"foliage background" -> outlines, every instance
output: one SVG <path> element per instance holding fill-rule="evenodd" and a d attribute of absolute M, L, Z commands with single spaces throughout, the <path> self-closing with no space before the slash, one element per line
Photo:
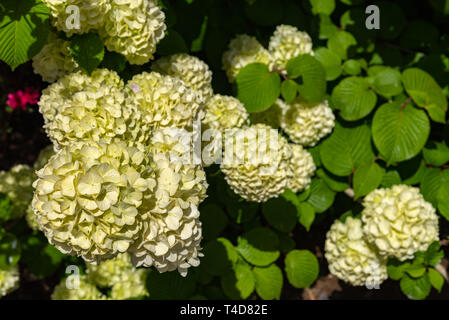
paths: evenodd
<path fill-rule="evenodd" d="M 441 293 L 415 280 L 409 289 L 390 279 L 381 285 L 381 290 L 351 287 L 340 282 L 341 290 L 328 275 L 327 265 L 323 256 L 325 235 L 334 220 L 348 214 L 357 215 L 361 210 L 360 198 L 377 187 L 405 183 L 419 186 L 426 199 L 439 209 L 442 246 L 446 256 L 448 252 L 446 239 L 449 233 L 449 197 L 445 196 L 449 187 L 449 129 L 446 112 L 449 89 L 449 1 L 442 0 L 420 1 L 372 1 L 380 7 L 381 16 L 380 31 L 365 29 L 365 9 L 368 3 L 362 0 L 254 0 L 163 0 L 162 4 L 167 17 L 168 33 L 158 46 L 157 57 L 182 52 L 196 55 L 208 64 L 213 72 L 213 86 L 216 93 L 239 96 L 238 88 L 230 86 L 221 67 L 221 57 L 231 39 L 241 33 L 253 35 L 266 47 L 270 36 L 278 24 L 289 24 L 309 33 L 313 40 L 316 58 L 325 70 L 326 96 L 337 117 L 337 126 L 333 133 L 311 150 L 318 169 L 310 188 L 300 195 L 288 193 L 263 205 L 244 202 L 230 191 L 217 167 L 208 168 L 209 197 L 200 207 L 204 237 L 203 244 L 205 256 L 199 267 L 191 270 L 185 279 L 174 273 L 162 274 L 151 272 L 147 283 L 151 298 L 161 299 L 190 298 L 225 299 L 230 298 L 309 299 L 317 292 L 334 299 L 407 298 L 401 291 L 416 298 L 449 299 L 448 285 L 443 286 Z M 64 256 L 51 247 L 41 233 L 31 231 L 23 220 L 2 222 L 0 260 L 7 261 L 9 256 L 18 259 L 21 272 L 21 288 L 5 298 L 20 298 L 47 299 L 69 264 L 84 265 L 79 259 Z M 42 128 L 43 121 L 37 110 L 16 111 L 0 108 L 0 169 L 7 170 L 14 164 L 25 163 L 32 165 L 40 150 L 49 143 Z M 7 94 L 28 85 L 45 87 L 39 76 L 34 75 L 29 62 L 19 65 L 20 58 L 27 62 L 45 42 L 48 22 L 31 14 L 33 30 L 28 50 L 12 64 L 14 71 L 5 63 L 0 63 L 0 103 L 5 104 Z M 149 65 L 136 66 L 125 63 L 123 58 L 105 51 L 103 59 L 91 53 L 89 64 L 116 69 L 125 80 L 144 70 L 149 70 Z M 404 126 L 395 131 L 398 120 L 389 127 L 384 120 L 401 116 L 404 109 L 408 111 Z M 3 229 L 20 243 L 19 250 L 12 250 Z M 398 112 L 378 112 L 385 103 L 394 103 Z M 407 77 L 401 72 L 410 68 L 418 68 L 428 73 L 417 71 Z M 422 274 L 410 272 L 405 276 L 421 280 Z M 418 86 L 406 82 L 411 77 L 419 77 Z M 324 286 L 324 291 L 303 290 L 306 286 L 318 289 Z M 422 262 L 413 265 L 426 269 L 430 266 Z M 343 191 L 351 188 L 355 193 L 354 198 Z M 423 119 L 421 127 L 417 127 L 417 117 Z M 397 132 L 397 140 L 387 139 Z"/>

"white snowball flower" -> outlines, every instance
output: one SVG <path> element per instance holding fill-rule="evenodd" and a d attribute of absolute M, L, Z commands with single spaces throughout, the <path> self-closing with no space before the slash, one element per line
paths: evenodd
<path fill-rule="evenodd" d="M 401 261 L 413 258 L 414 254 L 418 251 L 425 251 L 433 241 L 438 240 L 439 234 L 438 217 L 432 205 L 424 200 L 423 196 L 420 194 L 419 189 L 405 185 L 396 185 L 390 188 L 377 189 L 373 191 L 364 198 L 363 204 L 365 208 L 362 213 L 362 220 L 364 223 L 364 232 L 366 237 L 369 242 L 376 246 L 380 254 L 386 257 L 395 257 Z"/>
<path fill-rule="evenodd" d="M 314 163 L 313 159 L 310 153 L 301 146 L 294 144 L 290 144 L 292 151 L 292 156 L 290 160 L 290 168 L 292 172 L 293 176 L 289 183 L 288 188 L 295 192 L 303 191 L 307 188 L 315 171 L 316 167 Z"/>
<path fill-rule="evenodd" d="M 4 296 L 19 288 L 19 270 L 17 265 L 13 267 L 5 270 L 1 269 L 0 270 L 0 297 Z"/>
<path fill-rule="evenodd" d="M 365 241 L 362 229 L 362 224 L 360 220 L 348 217 L 344 223 L 337 219 L 326 234 L 325 251 L 325 257 L 328 263 L 330 272 L 342 280 L 355 286 L 365 286 L 369 287 L 378 285 L 388 278 L 386 263 L 386 259 L 381 258 L 373 247 Z"/>

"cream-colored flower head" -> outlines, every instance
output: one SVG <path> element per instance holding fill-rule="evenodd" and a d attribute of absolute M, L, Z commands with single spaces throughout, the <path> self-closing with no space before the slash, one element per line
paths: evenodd
<path fill-rule="evenodd" d="M 35 191 L 32 204 L 37 217 L 39 229 L 43 231 L 50 242 L 63 253 L 80 256 L 90 263 L 94 263 L 114 257 L 119 253 L 125 252 L 138 237 L 141 230 L 140 215 L 147 210 L 146 197 L 151 197 L 156 182 L 152 175 L 149 162 L 152 160 L 147 156 L 143 146 L 132 147 L 121 141 L 116 140 L 111 143 L 89 141 L 73 143 L 65 147 L 52 157 L 44 168 L 37 172 L 38 178 L 33 184 Z"/>
<path fill-rule="evenodd" d="M 306 150 L 300 145 L 294 144 L 290 144 L 292 151 L 292 156 L 290 160 L 290 168 L 293 175 L 292 179 L 290 179 L 288 187 L 290 189 L 295 193 L 306 189 L 310 183 L 312 177 L 316 169 L 313 159 L 310 153 Z"/>
<path fill-rule="evenodd" d="M 216 94 L 209 100 L 208 100 L 205 106 L 205 117 L 203 120 L 204 130 L 209 128 L 219 130 L 223 132 L 227 129 L 236 128 L 240 128 L 248 124 L 249 115 L 243 104 L 237 99 L 231 96 L 227 96 Z"/>
<path fill-rule="evenodd" d="M 198 58 L 184 53 L 179 54 L 175 54 L 159 59 L 152 64 L 152 70 L 160 73 L 178 78 L 183 81 L 185 85 L 200 92 L 206 100 L 213 96 L 212 81 L 212 73 L 206 63 Z"/>
<path fill-rule="evenodd" d="M 318 141 L 330 133 L 334 127 L 335 123 L 334 124 L 335 117 L 326 100 L 320 103 L 314 103 L 308 102 L 300 98 L 296 98 L 293 102 L 287 105 L 287 108 L 283 114 L 281 121 L 281 127 L 288 135 L 293 142 L 306 146 L 312 146 L 316 145 Z"/>
<path fill-rule="evenodd" d="M 281 99 L 277 99 L 274 104 L 267 109 L 263 111 L 259 112 L 251 113 L 250 116 L 251 123 L 254 124 L 260 123 L 268 125 L 273 128 L 276 129 L 280 128 L 281 124 L 282 115 L 288 108 L 287 104 Z"/>
<path fill-rule="evenodd" d="M 361 220 L 348 217 L 344 223 L 337 219 L 326 234 L 325 251 L 325 257 L 328 263 L 330 272 L 342 280 L 355 286 L 374 286 L 379 284 L 388 278 L 386 263 L 386 259 L 381 258 L 373 247 L 365 241 L 363 233 Z"/>
<path fill-rule="evenodd" d="M 366 239 L 376 247 L 381 255 L 387 257 L 394 257 L 402 261 L 413 258 L 414 254 L 418 251 L 425 251 L 433 241 L 438 240 L 439 234 L 438 217 L 434 209 L 431 204 L 425 201 L 418 188 L 411 187 L 406 185 L 396 185 L 390 188 L 378 189 L 373 191 L 365 197 L 363 204 L 365 208 L 362 213 L 362 220 L 364 223 L 364 231 Z"/>
<path fill-rule="evenodd" d="M 25 218 L 28 226 L 33 230 L 39 230 L 39 226 L 37 222 L 37 219 L 36 214 L 35 214 L 31 203 L 30 203 L 26 210 Z"/>
<path fill-rule="evenodd" d="M 29 204 L 33 196 L 33 191 L 32 184 L 36 177 L 33 169 L 27 165 L 16 165 L 8 171 L 0 171 L 0 193 L 6 194 L 11 200 L 14 206 L 14 210 L 11 218 L 18 218 L 24 215 Z"/>
<path fill-rule="evenodd" d="M 70 50 L 70 42 L 58 38 L 52 31 L 49 35 L 47 42 L 38 54 L 32 58 L 32 64 L 34 73 L 41 75 L 42 79 L 47 82 L 53 82 L 68 74 L 80 69 L 77 63 L 72 56 Z"/>
<path fill-rule="evenodd" d="M 187 143 L 190 139 L 187 133 L 184 138 L 177 135 L 181 129 L 177 128 L 161 128 L 156 131 L 151 141 L 151 148 L 153 152 L 153 167 L 157 177 L 157 185 L 154 195 L 154 201 L 149 209 L 142 217 L 144 227 L 141 237 L 131 249 L 133 264 L 148 267 L 153 265 L 159 272 L 178 270 L 181 275 L 186 276 L 188 267 L 199 265 L 201 233 L 201 224 L 199 217 L 198 205 L 206 198 L 207 183 L 205 173 L 199 164 L 183 163 L 183 155 L 190 149 Z"/>
<path fill-rule="evenodd" d="M 144 72 L 133 77 L 127 84 L 127 89 L 128 95 L 127 104 L 139 106 L 142 117 L 142 126 L 148 126 L 150 130 L 162 127 L 173 127 L 189 129 L 193 126 L 194 121 L 198 113 L 204 102 L 203 98 L 200 93 L 190 88 L 186 87 L 182 81 L 176 78 L 155 72 L 148 73 Z"/>
<path fill-rule="evenodd" d="M 45 5 L 50 8 L 51 16 L 51 22 L 58 30 L 63 31 L 69 36 L 73 34 L 81 34 L 101 28 L 104 23 L 104 18 L 110 8 L 110 0 L 41 0 Z M 78 11 L 74 11 L 79 9 L 79 25 L 73 24 L 76 22 L 76 18 Z"/>
<path fill-rule="evenodd" d="M 34 170 L 39 170 L 45 166 L 50 158 L 55 154 L 54 147 L 53 145 L 48 145 L 40 151 L 40 152 L 37 159 L 33 165 Z"/>
<path fill-rule="evenodd" d="M 100 287 L 107 288 L 111 288 L 110 298 L 114 300 L 121 300 L 138 297 L 147 296 L 148 294 L 145 283 L 148 272 L 148 270 L 142 269 L 137 269 L 132 265 L 130 257 L 128 253 L 123 253 L 112 259 L 104 261 L 97 265 L 87 264 L 87 272 L 89 281 Z"/>
<path fill-rule="evenodd" d="M 19 272 L 18 267 L 17 265 L 13 267 L 5 270 L 1 269 L 0 270 L 0 297 L 4 296 L 19 288 Z"/>
<path fill-rule="evenodd" d="M 159 6 L 157 0 L 110 0 L 111 8 L 104 18 L 104 26 L 98 31 L 106 47 L 110 51 L 117 52 L 125 56 L 129 63 L 134 64 L 141 65 L 153 59 L 153 54 L 156 50 L 156 45 L 165 35 L 166 26 L 164 22 L 165 20 L 165 14 Z"/>
<path fill-rule="evenodd" d="M 284 70 L 288 61 L 297 56 L 303 54 L 309 54 L 314 55 L 312 48 L 312 38 L 305 32 L 301 32 L 295 27 L 287 25 L 278 25 L 269 42 L 269 51 L 273 60 L 274 64 L 277 69 Z"/>
<path fill-rule="evenodd" d="M 258 42 L 256 38 L 245 34 L 238 35 L 230 41 L 228 50 L 223 55 L 222 60 L 223 68 L 226 72 L 230 82 L 233 82 L 239 71 L 247 65 L 256 62 L 270 65 L 271 57 L 268 51 Z"/>
<path fill-rule="evenodd" d="M 39 105 L 45 120 L 45 128 L 48 135 L 58 148 L 68 145 L 74 141 L 85 140 L 99 141 L 103 139 L 108 142 L 117 137 L 131 141 L 142 141 L 146 139 L 145 133 L 139 125 L 140 115 L 138 107 L 133 104 L 125 103 L 125 91 L 123 82 L 115 72 L 104 69 L 96 69 L 90 76 L 82 72 L 73 73 L 61 79 L 44 90 Z"/>
<path fill-rule="evenodd" d="M 73 288 L 67 288 L 67 279 L 64 278 L 55 288 L 51 296 L 51 300 L 105 300 L 108 298 L 100 292 L 94 284 L 89 281 L 87 275 L 79 275 L 79 281 L 69 281 L 71 287 L 73 284 Z"/>
<path fill-rule="evenodd" d="M 262 124 L 258 124 L 242 129 L 236 129 L 232 134 L 228 131 L 225 136 L 224 153 L 221 169 L 225 176 L 226 181 L 234 192 L 248 201 L 260 202 L 264 202 L 271 198 L 276 197 L 284 191 L 292 177 L 292 175 L 289 164 L 292 150 L 286 140 L 274 129 Z"/>

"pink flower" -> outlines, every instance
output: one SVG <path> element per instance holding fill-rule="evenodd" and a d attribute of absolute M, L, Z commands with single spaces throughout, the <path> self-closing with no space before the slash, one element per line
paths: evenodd
<path fill-rule="evenodd" d="M 33 105 L 38 103 L 40 95 L 37 89 L 31 87 L 27 87 L 24 91 L 20 90 L 16 91 L 18 92 L 8 94 L 8 99 L 6 103 L 13 109 L 15 109 L 19 108 L 23 110 L 27 110 L 26 109 L 27 104 Z"/>

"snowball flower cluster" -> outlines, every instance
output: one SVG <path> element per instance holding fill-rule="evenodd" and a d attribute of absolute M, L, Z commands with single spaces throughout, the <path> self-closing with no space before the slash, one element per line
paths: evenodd
<path fill-rule="evenodd" d="M 105 69 L 96 69 L 90 76 L 80 71 L 64 77 L 44 90 L 39 104 L 40 110 L 44 117 L 45 123 L 44 127 L 49 137 L 58 148 L 80 140 L 89 140 L 98 141 L 102 139 L 109 141 L 116 136 L 138 142 L 146 139 L 139 125 L 140 114 L 136 104 L 126 104 L 124 84 L 116 72 Z"/>
<path fill-rule="evenodd" d="M 53 146 L 54 145 L 49 145 L 47 146 L 41 150 L 36 160 L 33 165 L 34 170 L 39 170 L 45 166 L 48 162 L 49 160 L 55 153 Z"/>
<path fill-rule="evenodd" d="M 355 286 L 373 286 L 381 283 L 388 278 L 386 263 L 386 259 L 381 258 L 376 251 L 364 238 L 361 220 L 348 217 L 344 223 L 337 219 L 326 234 L 325 249 L 325 256 L 328 262 L 330 272 L 342 280 Z"/>
<path fill-rule="evenodd" d="M 269 49 L 274 65 L 279 69 L 284 70 L 288 61 L 297 56 L 303 54 L 309 54 L 313 55 L 312 46 L 312 38 L 305 32 L 299 31 L 296 27 L 287 25 L 278 25 L 269 42 Z"/>
<path fill-rule="evenodd" d="M 35 178 L 35 174 L 33 169 L 27 165 L 20 164 L 13 167 L 8 171 L 0 171 L 0 193 L 6 194 L 12 201 L 14 208 L 12 218 L 19 218 L 24 214 L 33 196 L 33 190 L 32 185 Z"/>
<path fill-rule="evenodd" d="M 156 45 L 165 35 L 166 26 L 164 22 L 165 20 L 165 14 L 158 5 L 158 0 L 110 0 L 110 9 L 104 18 L 104 26 L 98 30 L 105 45 L 108 50 L 123 54 L 131 64 L 141 65 L 147 62 L 153 58 L 153 54 L 156 50 Z"/>
<path fill-rule="evenodd" d="M 42 79 L 47 82 L 53 82 L 64 76 L 80 69 L 77 63 L 72 56 L 70 50 L 70 42 L 59 38 L 54 33 L 50 33 L 47 42 L 37 55 L 33 57 L 32 62 L 34 73 L 41 75 Z"/>
<path fill-rule="evenodd" d="M 293 142 L 306 146 L 314 146 L 321 139 L 330 133 L 335 125 L 334 121 L 335 117 L 327 101 L 316 103 L 308 102 L 300 98 L 296 98 L 294 101 L 288 104 L 282 115 L 281 124 L 282 129 L 285 131 Z"/>
<path fill-rule="evenodd" d="M 275 130 L 263 124 L 258 124 L 249 127 L 235 130 L 232 136 L 226 134 L 224 152 L 224 158 L 221 165 L 221 169 L 225 176 L 226 181 L 233 191 L 248 201 L 264 202 L 271 198 L 276 197 L 283 192 L 288 185 L 292 175 L 289 164 L 292 151 L 287 141 Z"/>
<path fill-rule="evenodd" d="M 229 82 L 233 82 L 242 68 L 251 63 L 262 63 L 267 65 L 270 70 L 285 72 L 286 65 L 289 60 L 301 54 L 314 54 L 312 50 L 312 38 L 305 32 L 299 31 L 296 27 L 287 25 L 278 25 L 270 39 L 269 43 L 268 50 L 261 45 L 256 38 L 245 34 L 239 35 L 230 41 L 229 48 L 224 54 L 222 58 L 223 69 L 226 71 Z"/>
<path fill-rule="evenodd" d="M 110 0 L 70 0 L 66 1 L 56 0 L 41 0 L 50 10 L 52 23 L 58 30 L 63 31 L 69 36 L 73 34 L 81 34 L 101 28 L 104 23 L 104 16 L 110 10 Z M 66 8 L 71 5 L 79 9 L 79 25 L 73 25 L 77 21 L 70 17 L 74 12 Z"/>
<path fill-rule="evenodd" d="M 128 91 L 127 105 L 138 105 L 142 116 L 142 126 L 148 126 L 150 131 L 162 127 L 172 127 L 188 129 L 192 128 L 195 119 L 204 102 L 202 95 L 198 92 L 186 86 L 182 81 L 177 78 L 154 72 L 149 73 L 144 72 L 133 77 L 127 84 L 127 93 Z"/>
<path fill-rule="evenodd" d="M 115 141 L 111 143 L 90 141 L 73 143 L 64 148 L 51 158 L 46 166 L 37 172 L 38 178 L 33 185 L 36 189 L 32 203 L 40 229 L 44 232 L 50 243 L 64 253 L 81 256 L 88 262 L 95 263 L 115 256 L 121 252 L 125 252 L 138 237 L 141 226 L 139 214 L 146 209 L 144 197 L 154 189 L 156 183 L 149 169 L 149 159 L 145 154 L 144 148 L 131 147 L 121 141 Z"/>
<path fill-rule="evenodd" d="M 52 23 L 58 30 L 63 31 L 69 36 L 76 34 L 83 34 L 94 30 L 98 32 L 107 49 L 124 55 L 131 64 L 136 64 L 140 65 L 145 63 L 152 59 L 158 42 L 164 37 L 166 28 L 165 22 L 165 15 L 159 6 L 157 0 L 73 0 L 66 1 L 55 0 L 42 0 L 50 9 L 52 17 Z M 76 24 L 76 11 L 69 10 L 71 5 L 79 9 L 79 25 Z"/>
<path fill-rule="evenodd" d="M 247 65 L 255 62 L 267 64 L 270 64 L 271 57 L 268 51 L 258 42 L 256 38 L 243 34 L 231 40 L 229 44 L 229 48 L 223 55 L 222 59 L 223 69 L 225 70 L 230 82 L 233 82 L 239 71 Z"/>
<path fill-rule="evenodd" d="M 110 299 L 115 300 L 122 300 L 139 297 L 148 296 L 148 293 L 146 287 L 146 278 L 149 270 L 141 269 L 137 269 L 132 265 L 130 257 L 128 253 L 123 253 L 112 259 L 104 261 L 97 265 L 88 264 L 86 271 L 90 282 L 101 288 L 111 288 L 110 295 Z"/>
<path fill-rule="evenodd" d="M 386 257 L 394 257 L 402 261 L 407 259 L 411 259 L 417 251 L 425 251 L 432 242 L 438 239 L 439 234 L 438 217 L 432 205 L 424 200 L 423 196 L 420 194 L 419 189 L 405 185 L 397 185 L 390 188 L 378 189 L 373 191 L 364 198 L 363 204 L 365 208 L 362 213 L 362 220 L 364 224 L 363 230 L 368 241 L 376 247 L 380 255 Z"/>
<path fill-rule="evenodd" d="M 0 270 L 0 297 L 4 296 L 10 293 L 15 290 L 19 287 L 19 272 L 18 267 L 17 265 L 13 267 L 5 270 L 1 269 Z"/>
<path fill-rule="evenodd" d="M 226 96 L 218 94 L 215 94 L 212 98 L 208 100 L 205 106 L 205 116 L 203 120 L 203 124 L 205 129 L 209 128 L 218 130 L 223 132 L 227 129 L 238 128 L 248 124 L 249 115 L 244 106 L 239 100 L 231 96 Z"/>
<path fill-rule="evenodd" d="M 290 160 L 290 169 L 293 175 L 289 182 L 288 187 L 290 189 L 295 193 L 306 189 L 310 183 L 312 177 L 315 171 L 316 167 L 313 160 L 311 154 L 300 145 L 290 144 L 292 151 L 292 156 Z"/>
<path fill-rule="evenodd" d="M 95 285 L 89 281 L 87 275 L 79 275 L 79 281 L 73 281 L 73 285 L 78 284 L 78 287 L 74 286 L 73 288 L 67 288 L 66 279 L 62 279 L 61 283 L 56 286 L 51 296 L 51 300 L 105 300 L 108 298 L 102 293 L 101 293 Z"/>
<path fill-rule="evenodd" d="M 152 65 L 152 70 L 160 73 L 178 78 L 183 81 L 185 85 L 200 92 L 205 100 L 209 99 L 213 95 L 213 91 L 211 83 L 212 81 L 212 73 L 207 64 L 198 58 L 184 53 L 180 53 L 164 57 L 156 61 Z"/>

